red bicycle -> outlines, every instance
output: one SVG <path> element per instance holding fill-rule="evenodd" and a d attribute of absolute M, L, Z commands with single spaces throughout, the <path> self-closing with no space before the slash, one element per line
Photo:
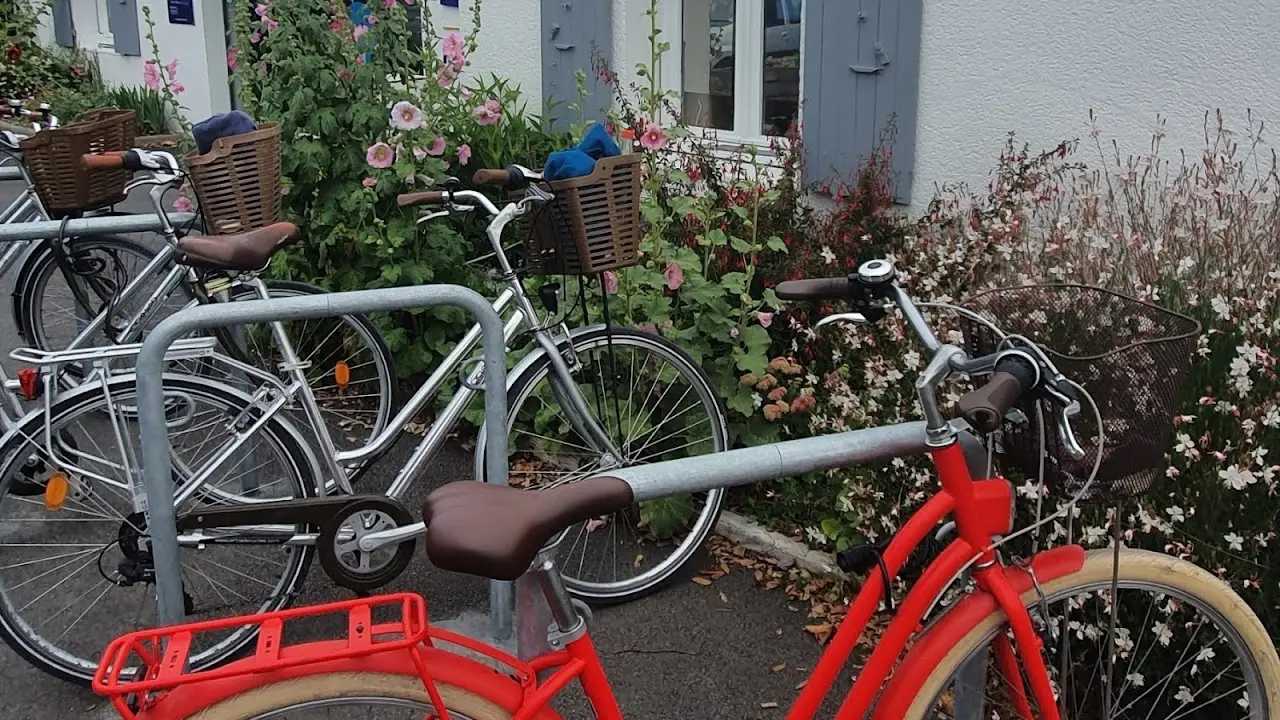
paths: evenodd
<path fill-rule="evenodd" d="M 536 493 L 473 482 L 452 483 L 431 493 L 424 506 L 427 553 L 437 567 L 504 580 L 533 574 L 554 618 L 549 652 L 529 662 L 428 624 L 424 600 L 408 593 L 135 633 L 113 641 L 104 655 L 93 684 L 126 718 L 232 720 L 338 717 L 510 719 L 557 718 L 550 700 L 577 680 L 602 720 L 623 718 L 587 630 L 589 613 L 570 599 L 556 569 L 556 545 L 570 528 L 647 498 L 928 453 L 942 486 L 884 547 L 841 556 L 847 566 L 861 565 L 869 576 L 786 718 L 813 718 L 878 607 L 885 601 L 894 615 L 840 706 L 837 718 L 1083 719 L 1272 718 L 1280 714 L 1280 661 L 1263 625 L 1242 599 L 1211 574 L 1178 558 L 1122 546 L 1090 551 L 1071 543 L 1015 561 L 1007 542 L 1049 522 L 1065 523 L 1068 536 L 1077 501 L 1125 498 L 1151 488 L 1160 472 L 1174 406 L 1198 328 L 1191 320 L 1111 292 L 1068 286 L 1023 288 L 978 299 L 1013 332 L 1000 331 L 980 314 L 966 311 L 968 350 L 938 341 L 886 261 L 872 261 L 848 278 L 783 283 L 776 292 L 788 300 L 850 300 L 857 311 L 823 321 L 873 322 L 896 307 L 932 358 L 916 383 L 925 421 L 814 438 L 623 470 Z M 969 452 L 968 429 L 983 431 L 1002 454 L 1072 499 L 1015 533 L 1015 491 L 1008 480 L 986 476 L 985 453 Z M 185 658 L 203 635 L 249 624 L 260 629 L 255 655 L 220 668 L 187 673 Z M 291 645 L 282 639 L 289 621 L 332 613 L 346 615 L 345 638 Z M 913 551 L 932 534 L 950 539 L 899 603 L 893 604 L 892 582 Z M 958 402 L 960 420 L 947 420 L 936 397 L 942 381 L 959 374 L 989 378 Z M 1066 378 L 1059 366 L 1071 368 L 1082 384 Z"/>

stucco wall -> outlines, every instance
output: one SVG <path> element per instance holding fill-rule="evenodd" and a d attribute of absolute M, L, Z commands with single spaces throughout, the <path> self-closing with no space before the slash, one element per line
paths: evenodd
<path fill-rule="evenodd" d="M 1157 113 L 1168 119 L 1164 151 L 1202 147 L 1202 121 L 1206 109 L 1220 108 L 1242 125 L 1248 107 L 1275 121 L 1280 121 L 1280 13 L 1280 4 L 1259 2 L 1206 3 L 1199 0 L 1082 0 L 1028 3 L 1017 0 L 986 0 L 978 4 L 925 0 L 914 207 L 922 207 L 938 181 L 983 181 L 999 152 L 1006 132 L 1014 129 L 1034 147 L 1047 148 L 1071 136 L 1088 140 L 1088 110 L 1097 110 L 1104 139 L 1116 138 L 1123 153 L 1147 152 Z"/>
<path fill-rule="evenodd" d="M 541 66 L 540 3 L 536 0 L 481 0 L 481 28 L 477 52 L 470 57 L 472 65 L 469 71 L 473 76 L 484 76 L 490 73 L 496 73 L 519 85 L 527 102 L 529 113 L 540 113 L 542 105 Z M 442 7 L 436 2 L 429 0 L 436 35 L 443 37 L 453 27 L 466 34 L 472 29 L 472 14 L 469 0 L 462 0 L 460 8 Z"/>

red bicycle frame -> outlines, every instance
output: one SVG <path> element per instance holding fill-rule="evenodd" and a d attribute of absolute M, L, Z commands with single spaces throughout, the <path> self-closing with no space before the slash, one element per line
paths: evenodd
<path fill-rule="evenodd" d="M 441 717 L 445 707 L 435 683 L 446 682 L 498 702 L 520 720 L 555 718 L 549 701 L 576 679 L 581 683 L 600 720 L 624 720 L 590 636 L 583 634 L 558 650 L 526 662 L 460 635 L 427 626 L 425 603 L 418 596 L 399 594 L 135 633 L 116 640 L 105 652 L 93 688 L 110 699 L 126 720 L 166 720 L 186 715 L 261 684 L 319 672 L 378 671 L 418 675 Z M 876 720 L 901 719 L 927 677 L 959 639 L 992 613 L 1004 612 L 1013 631 L 1014 643 L 999 633 L 993 642 L 994 656 L 1010 686 L 1014 706 L 1025 720 L 1032 720 L 1030 700 L 1017 667 L 1019 655 L 1043 720 L 1059 720 L 1038 634 L 1020 597 L 1039 583 L 1069 574 L 1082 567 L 1085 552 L 1078 546 L 1061 547 L 1035 556 L 1027 569 L 1002 565 L 991 547 L 993 538 L 1011 531 L 1013 500 L 1011 484 L 1000 478 L 973 481 L 958 443 L 931 451 L 943 489 L 908 519 L 882 555 L 889 576 L 894 577 L 910 554 L 944 517 L 954 513 L 959 536 L 927 568 L 908 594 L 838 710 L 837 720 L 863 719 L 873 709 Z M 872 572 L 790 711 L 786 720 L 807 720 L 815 716 L 885 594 L 882 577 Z M 261 626 L 256 655 L 215 670 L 189 672 L 184 669 L 194 633 L 236 628 L 249 623 Z M 281 648 L 280 641 L 283 621 L 337 612 L 348 613 L 348 639 Z M 968 566 L 976 562 L 976 588 L 922 634 L 920 620 L 948 585 Z M 458 645 L 510 668 L 505 677 L 491 667 L 439 648 L 438 643 Z M 374 624 L 374 607 L 400 607 L 401 620 Z M 136 680 L 121 679 L 123 667 L 140 664 L 147 668 Z M 123 699 L 131 694 L 145 699 L 136 713 Z M 912 637 L 916 639 L 906 657 L 898 661 Z M 539 674 L 550 671 L 548 680 L 538 681 Z"/>

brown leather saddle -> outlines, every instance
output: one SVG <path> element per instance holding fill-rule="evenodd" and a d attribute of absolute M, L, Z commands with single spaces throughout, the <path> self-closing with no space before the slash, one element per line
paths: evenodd
<path fill-rule="evenodd" d="M 474 481 L 457 481 L 439 488 L 428 495 L 423 506 L 423 517 L 426 524 L 426 551 L 433 564 L 442 569 L 500 580 L 516 580 L 527 570 L 542 547 L 559 531 L 575 524 L 622 510 L 634 502 L 631 487 L 623 480 L 610 477 L 594 477 L 544 490 L 526 490 Z"/>
<path fill-rule="evenodd" d="M 296 243 L 300 231 L 293 223 L 280 222 L 261 228 L 242 233 L 219 235 L 192 235 L 181 238 L 177 244 L 179 262 L 192 266 L 211 269 L 251 271 L 263 268 L 275 252 Z"/>

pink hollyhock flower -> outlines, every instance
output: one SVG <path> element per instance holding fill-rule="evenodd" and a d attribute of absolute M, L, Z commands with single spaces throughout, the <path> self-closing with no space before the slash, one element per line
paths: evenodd
<path fill-rule="evenodd" d="M 415 158 L 420 161 L 426 158 L 428 154 L 427 151 L 422 148 L 418 147 L 414 147 L 412 151 Z"/>
<path fill-rule="evenodd" d="M 617 275 L 612 271 L 605 271 L 603 274 L 603 285 L 606 293 L 612 295 L 617 295 L 619 287 Z"/>
<path fill-rule="evenodd" d="M 266 23 L 269 31 L 273 32 L 277 30 L 280 26 L 279 22 L 271 18 L 266 18 Z"/>
<path fill-rule="evenodd" d="M 364 65 L 366 62 L 365 58 L 363 54 L 359 54 L 355 56 L 355 63 L 358 65 Z"/>
<path fill-rule="evenodd" d="M 376 142 L 367 149 L 366 158 L 367 163 L 372 167 L 380 169 L 385 169 L 390 167 L 394 161 L 394 151 L 390 146 L 383 142 Z"/>
<path fill-rule="evenodd" d="M 449 66 L 453 71 L 455 73 L 460 73 L 465 66 L 466 56 L 461 53 L 452 57 L 449 62 Z"/>
<path fill-rule="evenodd" d="M 389 10 L 395 8 L 398 0 L 384 0 L 383 5 L 385 9 Z"/>
<path fill-rule="evenodd" d="M 445 139 L 442 137 L 436 137 L 430 146 L 426 151 L 428 155 L 439 157 L 443 155 L 446 149 L 447 144 Z"/>
<path fill-rule="evenodd" d="M 464 87 L 460 91 L 460 95 L 464 100 L 468 100 L 474 97 L 474 92 Z"/>
<path fill-rule="evenodd" d="M 378 18 L 374 15 L 370 14 L 367 18 L 366 22 L 370 26 L 378 22 Z"/>
<path fill-rule="evenodd" d="M 262 37 L 260 32 L 254 31 L 249 37 L 250 42 L 253 44 L 257 44 L 261 42 Z"/>
<path fill-rule="evenodd" d="M 684 281 L 684 276 L 682 268 L 677 264 L 673 262 L 667 265 L 664 273 L 667 282 L 667 286 L 672 290 L 678 290 Z"/>
<path fill-rule="evenodd" d="M 168 75 L 171 80 L 176 77 L 176 75 L 179 63 L 178 59 L 174 58 L 165 68 Z"/>
<path fill-rule="evenodd" d="M 400 101 L 393 106 L 391 112 L 391 122 L 392 126 L 404 131 L 411 131 L 422 127 L 424 123 L 424 118 L 421 110 L 408 101 Z"/>
<path fill-rule="evenodd" d="M 478 125 L 492 125 L 498 123 L 501 118 L 501 104 L 496 100 L 491 99 L 486 101 L 483 105 L 478 106 L 473 110 Z"/>
<path fill-rule="evenodd" d="M 442 44 L 442 50 L 445 57 L 450 58 L 460 55 L 464 52 L 465 44 L 461 34 L 454 32 L 446 36 Z"/>
<path fill-rule="evenodd" d="M 471 149 L 468 144 L 464 144 L 459 147 L 457 152 L 459 163 L 462 165 L 467 165 L 471 157 L 472 153 Z"/>
<path fill-rule="evenodd" d="M 189 213 L 194 211 L 194 205 L 188 197 L 180 196 L 173 201 L 173 210 L 177 212 Z"/>
<path fill-rule="evenodd" d="M 264 4 L 256 4 L 254 11 L 257 16 L 261 18 L 266 18 L 269 8 Z"/>
<path fill-rule="evenodd" d="M 334 18 L 330 20 L 329 26 L 330 30 L 335 33 L 340 33 L 343 28 L 343 24 L 341 18 Z"/>
<path fill-rule="evenodd" d="M 161 85 L 161 76 L 159 68 L 157 64 L 154 60 L 148 60 L 144 65 L 144 82 L 149 89 L 154 90 L 159 90 Z"/>
<path fill-rule="evenodd" d="M 372 188 L 376 186 L 377 180 L 371 177 L 367 177 L 362 180 L 362 185 L 366 188 Z"/>
<path fill-rule="evenodd" d="M 229 48 L 227 51 L 227 63 L 228 69 L 234 71 L 237 67 L 237 58 L 240 51 L 236 48 Z"/>
<path fill-rule="evenodd" d="M 667 137 L 661 126 L 654 122 L 650 122 L 646 126 L 640 137 L 640 144 L 645 148 L 651 151 L 656 151 L 661 149 L 667 142 Z"/>
<path fill-rule="evenodd" d="M 174 95 L 178 95 L 182 94 L 185 90 L 185 86 L 179 82 L 175 81 L 170 83 L 169 88 Z"/>
<path fill-rule="evenodd" d="M 457 73 L 453 68 L 451 64 L 442 66 L 437 75 L 437 83 L 440 87 L 445 88 L 451 87 L 457 78 Z"/>
<path fill-rule="evenodd" d="M 768 312 L 757 312 L 757 319 L 762 327 L 767 328 L 771 326 L 774 317 L 774 313 Z"/>
<path fill-rule="evenodd" d="M 358 42 L 364 34 L 366 34 L 369 29 L 367 25 L 357 25 L 353 31 L 353 41 Z"/>

